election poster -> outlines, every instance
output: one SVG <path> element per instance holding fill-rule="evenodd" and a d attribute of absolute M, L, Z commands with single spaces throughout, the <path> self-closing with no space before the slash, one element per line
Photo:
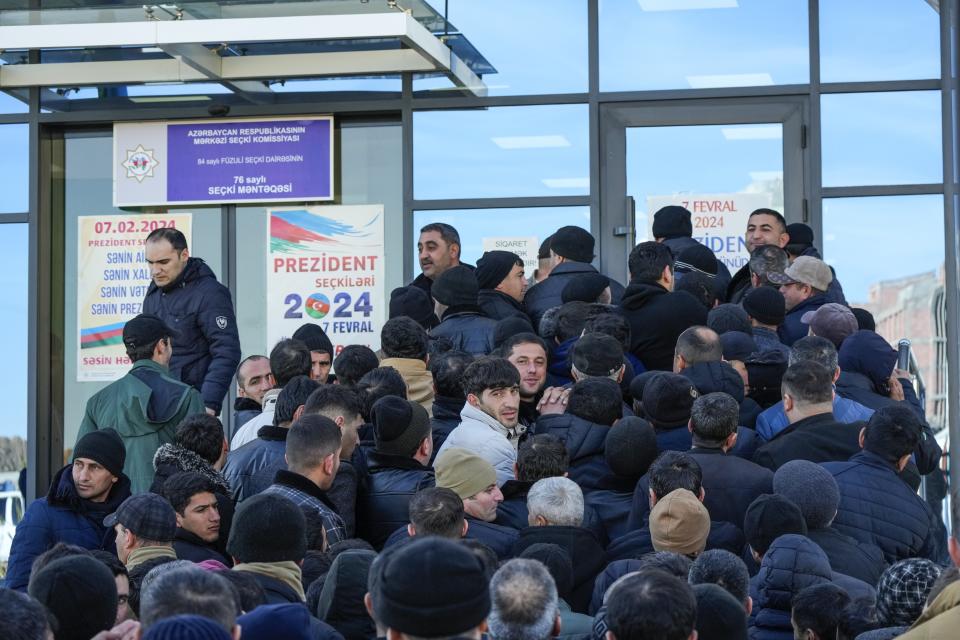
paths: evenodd
<path fill-rule="evenodd" d="M 709 247 L 733 274 L 749 261 L 749 254 L 744 237 L 750 213 L 756 209 L 771 206 L 772 193 L 728 193 L 724 194 L 684 194 L 668 196 L 648 196 L 646 200 L 648 225 L 647 230 L 647 239 L 654 240 L 652 230 L 654 215 L 660 208 L 670 205 L 681 205 L 692 213 L 692 235 L 694 239 Z"/>
<path fill-rule="evenodd" d="M 152 205 L 245 202 L 321 201 L 333 199 L 333 140 L 334 124 L 332 115 L 282 118 L 115 123 L 114 128 L 114 207 L 128 207 Z"/>
<path fill-rule="evenodd" d="M 77 382 L 112 381 L 120 378 L 129 370 L 131 363 L 122 344 L 122 331 L 125 323 L 141 312 L 142 303 L 151 281 L 149 268 L 144 257 L 144 240 L 151 231 L 165 227 L 173 227 L 183 232 L 190 244 L 192 215 L 188 213 L 168 213 L 164 214 L 98 215 L 78 217 L 77 311 L 78 325 Z"/>
<path fill-rule="evenodd" d="M 536 237 L 484 237 L 482 241 L 483 252 L 498 250 L 511 252 L 516 254 L 523 260 L 525 275 L 529 277 L 538 266 L 538 255 L 540 240 Z"/>
<path fill-rule="evenodd" d="M 384 205 L 354 205 L 349 206 L 317 206 L 273 208 L 268 210 L 267 254 L 267 344 L 272 345 L 281 339 L 288 338 L 302 325 L 309 322 L 319 325 L 331 340 L 336 355 L 348 344 L 367 345 L 376 352 L 380 347 L 380 331 L 386 319 L 386 293 L 384 287 Z"/>

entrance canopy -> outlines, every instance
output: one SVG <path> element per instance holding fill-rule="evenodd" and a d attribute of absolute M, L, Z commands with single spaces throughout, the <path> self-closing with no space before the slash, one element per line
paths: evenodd
<path fill-rule="evenodd" d="M 216 82 L 246 101 L 259 104 L 273 102 L 271 85 L 295 78 L 387 77 L 405 72 L 447 76 L 458 90 L 476 96 L 487 95 L 481 74 L 496 71 L 453 26 L 423 1 L 328 0 L 309 2 L 236 3 L 188 2 L 173 4 L 0 11 L 0 89 L 13 90 L 29 87 L 55 88 L 158 83 Z"/>

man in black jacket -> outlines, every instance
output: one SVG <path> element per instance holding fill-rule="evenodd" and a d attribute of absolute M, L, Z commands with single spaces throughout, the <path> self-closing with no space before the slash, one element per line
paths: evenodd
<path fill-rule="evenodd" d="M 749 504 L 759 495 L 771 492 L 773 475 L 771 471 L 732 453 L 738 438 L 738 408 L 734 399 L 725 393 L 714 392 L 698 397 L 692 404 L 689 426 L 693 446 L 687 454 L 700 465 L 705 493 L 704 503 L 711 515 L 712 520 L 728 522 L 740 527 Z M 632 527 L 639 527 L 649 514 L 648 477 L 642 477 L 635 487 L 629 522 Z"/>
<path fill-rule="evenodd" d="M 241 355 L 236 319 L 229 290 L 217 281 L 213 272 L 200 258 L 190 258 L 185 236 L 175 228 L 161 228 L 153 231 L 146 238 L 144 249 L 152 280 L 144 299 L 142 313 L 157 315 L 178 333 L 173 338 L 173 354 L 169 367 L 171 375 L 199 390 L 208 413 L 215 415 L 219 413 Z"/>
<path fill-rule="evenodd" d="M 430 358 L 429 368 L 432 375 L 435 393 L 432 409 L 431 425 L 433 445 L 433 453 L 430 461 L 432 465 L 437 453 L 451 431 L 457 427 L 461 421 L 460 412 L 466 403 L 466 399 L 462 384 L 463 371 L 474 361 L 474 356 L 466 352 L 453 350 Z"/>
<path fill-rule="evenodd" d="M 687 292 L 673 292 L 674 279 L 672 254 L 667 246 L 654 242 L 645 242 L 637 245 L 631 252 L 628 260 L 631 282 L 625 291 L 620 305 L 631 326 L 632 343 L 630 350 L 642 363 L 647 370 L 671 371 L 676 342 L 681 333 L 690 326 L 707 324 L 707 309 Z"/>
<path fill-rule="evenodd" d="M 748 223 L 744 238 L 748 250 L 753 258 L 756 248 L 767 245 L 773 245 L 782 249 L 787 245 L 790 240 L 785 219 L 781 213 L 775 210 L 767 208 L 760 208 L 753 211 L 748 218 Z M 745 294 L 752 286 L 752 278 L 751 263 L 748 263 L 734 274 L 727 292 L 727 302 L 739 303 Z"/>
<path fill-rule="evenodd" d="M 566 285 L 580 274 L 589 273 L 599 273 L 591 264 L 594 257 L 595 239 L 588 231 L 576 226 L 565 226 L 557 230 L 551 238 L 550 254 L 553 265 L 549 276 L 529 289 L 525 297 L 525 305 L 533 323 L 534 329 L 539 329 L 540 320 L 548 309 L 562 304 L 562 293 Z M 619 303 L 624 291 L 622 285 L 614 280 L 610 280 L 611 298 L 614 304 Z"/>
<path fill-rule="evenodd" d="M 410 500 L 419 490 L 435 485 L 434 472 L 427 466 L 432 454 L 432 443 L 430 421 L 426 411 L 417 403 L 394 396 L 387 396 L 377 401 L 372 407 L 375 447 L 367 456 L 368 475 L 359 492 L 358 522 L 360 535 L 379 550 L 392 532 L 408 522 Z"/>
<path fill-rule="evenodd" d="M 693 229 L 691 211 L 679 205 L 668 205 L 658 210 L 654 215 L 652 231 L 655 240 L 669 247 L 675 260 L 685 250 L 701 244 L 692 238 Z M 712 281 L 720 295 L 724 295 L 731 280 L 731 275 L 729 270 L 722 260 L 713 256 L 716 263 L 716 271 Z"/>
<path fill-rule="evenodd" d="M 435 302 L 435 312 L 442 322 L 431 330 L 430 336 L 450 339 L 454 349 L 465 351 L 475 355 L 486 355 L 494 350 L 494 331 L 498 322 L 482 314 L 478 301 L 479 290 L 474 271 L 465 266 L 461 265 L 447 270 L 435 280 L 431 289 L 431 294 Z"/>
<path fill-rule="evenodd" d="M 461 242 L 459 234 L 453 226 L 445 223 L 430 223 L 421 228 L 417 246 L 419 262 L 422 272 L 410 285 L 424 290 L 427 294 L 431 294 L 432 285 L 439 276 L 448 269 L 460 265 Z"/>
<path fill-rule="evenodd" d="M 163 487 L 163 495 L 170 503 L 176 513 L 177 528 L 173 543 L 178 558 L 196 563 L 213 559 L 230 567 L 231 561 L 220 552 L 221 519 L 215 494 L 216 486 L 202 475 L 192 472 L 180 472 L 168 478 Z M 224 539 L 229 531 L 224 531 Z"/>
<path fill-rule="evenodd" d="M 774 471 L 787 462 L 798 459 L 808 460 L 817 463 L 846 460 L 859 451 L 859 434 L 864 423 L 840 423 L 833 417 L 833 373 L 819 363 L 812 361 L 801 361 L 790 365 L 782 380 L 784 409 L 790 423 L 775 439 L 758 448 L 754 456 L 754 462 Z"/>
<path fill-rule="evenodd" d="M 252 355 L 240 362 L 236 372 L 237 386 L 237 397 L 234 404 L 234 425 L 241 426 L 262 412 L 264 394 L 275 386 L 275 381 L 270 368 L 269 358 L 263 355 Z"/>
<path fill-rule="evenodd" d="M 479 288 L 478 302 L 485 315 L 498 321 L 512 316 L 526 316 L 522 302 L 528 285 L 524 275 L 524 262 L 517 254 L 507 251 L 486 251 L 478 261 L 475 272 Z"/>

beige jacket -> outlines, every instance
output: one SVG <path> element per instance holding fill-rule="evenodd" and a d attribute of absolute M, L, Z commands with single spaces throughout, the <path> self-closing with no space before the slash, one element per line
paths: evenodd
<path fill-rule="evenodd" d="M 421 360 L 405 358 L 386 358 L 380 361 L 380 367 L 392 367 L 399 372 L 407 387 L 407 399 L 421 404 L 432 418 L 432 407 L 434 396 L 434 391 L 432 374 L 426 367 L 426 363 Z"/>
<path fill-rule="evenodd" d="M 922 614 L 907 633 L 899 637 L 900 640 L 953 640 L 960 637 L 960 582 L 955 582 L 945 588 Z"/>

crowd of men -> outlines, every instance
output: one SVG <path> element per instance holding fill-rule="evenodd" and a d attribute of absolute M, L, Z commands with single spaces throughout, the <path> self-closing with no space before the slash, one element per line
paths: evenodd
<path fill-rule="evenodd" d="M 593 268 L 595 238 L 579 227 L 562 227 L 544 241 L 530 279 L 518 254 L 489 250 L 473 266 L 460 261 L 461 240 L 453 227 L 439 222 L 422 227 L 417 246 L 422 273 L 408 286 L 393 290 L 378 352 L 358 343 L 335 349 L 319 325 L 306 324 L 265 354 L 242 356 L 230 295 L 177 231 L 163 228 L 147 237 L 145 252 L 153 278 L 143 311 L 122 329 L 131 370 L 89 400 L 70 463 L 56 473 L 47 495 L 30 504 L 16 531 L 0 602 L 0 637 L 15 639 L 316 639 L 669 640 L 954 638 L 960 622 L 960 538 L 947 534 L 934 493 L 943 488 L 941 453 L 907 373 L 865 309 L 850 309 L 834 270 L 818 256 L 811 229 L 767 208 L 752 212 L 745 234 L 750 261 L 735 273 L 693 237 L 690 211 L 671 205 L 655 213 L 652 240 L 632 248 L 626 287 Z M 225 433 L 219 416 L 231 377 L 235 377 L 234 434 Z M 928 503 L 916 491 L 925 477 L 931 489 Z"/>

